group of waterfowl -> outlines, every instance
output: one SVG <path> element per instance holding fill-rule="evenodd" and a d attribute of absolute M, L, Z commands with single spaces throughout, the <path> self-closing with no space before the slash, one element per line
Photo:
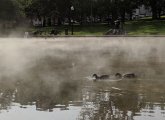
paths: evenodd
<path fill-rule="evenodd" d="M 117 74 L 113 75 L 115 78 L 116 79 L 120 79 L 127 78 L 131 79 L 132 78 L 136 78 L 137 76 L 133 73 L 122 74 L 120 73 L 115 73 Z M 95 81 L 98 80 L 110 79 L 112 77 L 109 75 L 104 75 L 98 76 L 97 74 L 93 74 L 94 79 Z"/>

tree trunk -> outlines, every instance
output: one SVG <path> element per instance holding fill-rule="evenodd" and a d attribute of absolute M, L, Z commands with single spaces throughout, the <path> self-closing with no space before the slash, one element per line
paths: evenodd
<path fill-rule="evenodd" d="M 43 20 L 43 27 L 47 26 L 46 25 L 46 17 L 44 17 Z"/>
<path fill-rule="evenodd" d="M 125 21 L 125 10 L 122 11 L 121 20 L 123 24 Z"/>
<path fill-rule="evenodd" d="M 158 18 L 161 19 L 161 9 L 159 9 L 158 14 Z"/>
<path fill-rule="evenodd" d="M 58 26 L 62 25 L 62 22 L 61 17 L 58 17 Z"/>
<path fill-rule="evenodd" d="M 153 8 L 152 9 L 152 18 L 153 20 L 158 19 L 157 12 L 157 10 Z"/>
<path fill-rule="evenodd" d="M 130 13 L 129 20 L 132 20 L 133 12 L 132 14 L 132 10 Z"/>
<path fill-rule="evenodd" d="M 112 20 L 115 21 L 118 17 L 118 15 L 116 11 L 112 11 Z"/>
<path fill-rule="evenodd" d="M 153 20 L 157 19 L 158 19 L 157 9 L 158 11 L 157 6 L 157 0 L 152 0 L 150 4 L 151 4 L 152 14 L 152 19 L 155 19 Z"/>

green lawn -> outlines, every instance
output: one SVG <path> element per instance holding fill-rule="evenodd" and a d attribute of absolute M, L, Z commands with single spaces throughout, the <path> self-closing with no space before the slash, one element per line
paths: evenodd
<path fill-rule="evenodd" d="M 132 21 L 127 21 L 124 26 L 124 29 L 127 35 L 165 35 L 165 20 L 159 20 L 153 21 L 150 19 L 140 19 L 142 20 Z M 95 35 L 99 36 L 104 35 L 109 29 L 113 29 L 111 27 L 106 24 L 95 24 L 93 25 L 82 25 L 84 26 L 78 25 L 74 25 L 74 35 L 84 36 L 87 35 Z M 14 30 L 6 30 L 7 31 L 12 31 L 12 34 L 16 34 L 19 33 L 22 35 L 23 35 L 25 31 L 33 32 L 38 31 L 42 31 L 41 37 L 42 36 L 49 36 L 51 31 L 54 29 L 57 29 L 59 32 L 58 36 L 59 35 L 65 35 L 65 28 L 68 28 L 69 32 L 69 35 L 71 35 L 71 26 L 65 25 L 67 26 L 62 25 L 64 26 L 46 27 L 37 28 L 35 27 L 27 28 L 21 27 Z"/>
<path fill-rule="evenodd" d="M 128 35 L 165 35 L 165 20 L 153 20 L 155 21 L 149 20 L 140 20 L 136 21 L 130 21 L 125 23 L 125 29 Z"/>
<path fill-rule="evenodd" d="M 144 20 L 130 21 L 126 22 L 124 26 L 125 32 L 126 30 L 127 35 L 165 35 L 165 20 L 156 20 L 152 21 L 151 19 L 142 19 Z M 81 35 L 79 36 L 88 35 L 103 35 L 110 29 L 112 28 L 107 25 L 103 24 L 99 24 L 95 25 L 89 25 L 82 26 L 78 25 L 74 25 L 74 35 Z M 65 33 L 65 28 L 68 28 L 69 30 L 69 35 L 71 35 L 71 26 L 62 26 L 58 27 L 58 26 L 53 28 L 51 27 L 45 27 L 40 29 L 43 31 L 44 31 L 42 35 L 45 36 L 49 35 L 50 31 L 55 28 L 56 30 L 57 28 L 60 32 L 59 36 L 60 35 L 64 35 Z M 32 31 L 34 31 L 38 28 L 33 28 Z"/>
<path fill-rule="evenodd" d="M 104 35 L 110 28 L 108 25 L 100 24 L 96 25 L 91 25 L 87 26 L 89 25 L 82 26 L 78 25 L 74 25 L 73 29 L 74 33 L 74 35 L 81 35 L 79 36 L 83 35 L 81 36 L 86 35 Z M 30 28 L 29 31 L 33 32 L 37 30 L 40 30 L 44 32 L 42 34 L 43 36 L 50 35 L 51 30 L 56 29 L 60 32 L 59 35 L 65 35 L 65 28 L 69 29 L 68 30 L 69 35 L 71 35 L 71 26 L 55 26 L 57 27 L 52 27 L 36 28 Z"/>
<path fill-rule="evenodd" d="M 74 35 L 104 35 L 106 32 L 107 31 L 109 30 L 109 27 L 105 25 L 96 25 L 94 26 L 81 26 L 83 27 L 79 26 L 75 26 L 74 29 Z"/>

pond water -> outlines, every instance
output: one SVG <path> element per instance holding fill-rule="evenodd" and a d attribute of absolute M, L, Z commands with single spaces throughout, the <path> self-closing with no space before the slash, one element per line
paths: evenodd
<path fill-rule="evenodd" d="M 145 37 L 147 38 L 116 38 L 90 38 L 76 38 L 32 39 L 1 38 L 0 41 L 0 104 L 0 120 L 165 120 L 165 57 L 164 38 L 159 37 L 155 38 Z M 113 75 L 118 72 L 123 74 L 131 72 L 135 73 L 138 77 L 135 79 L 126 79 L 118 80 L 114 79 L 100 80 L 95 82 L 90 78 L 94 73 L 100 75 L 104 74 Z"/>

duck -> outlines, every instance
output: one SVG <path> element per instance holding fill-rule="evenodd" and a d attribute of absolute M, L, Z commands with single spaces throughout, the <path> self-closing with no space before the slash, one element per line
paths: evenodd
<path fill-rule="evenodd" d="M 107 79 L 111 76 L 107 75 L 103 75 L 99 76 L 97 74 L 93 74 L 94 79 L 95 77 L 95 81 L 98 80 L 102 80 Z"/>
<path fill-rule="evenodd" d="M 123 77 L 124 78 L 136 78 L 136 77 L 135 73 L 126 73 L 128 74 L 124 74 Z"/>
<path fill-rule="evenodd" d="M 136 77 L 135 73 L 129 73 L 122 75 L 121 73 L 117 73 L 116 72 L 115 77 L 119 79 L 122 78 L 127 78 L 131 79 L 132 78 L 136 78 Z"/>

